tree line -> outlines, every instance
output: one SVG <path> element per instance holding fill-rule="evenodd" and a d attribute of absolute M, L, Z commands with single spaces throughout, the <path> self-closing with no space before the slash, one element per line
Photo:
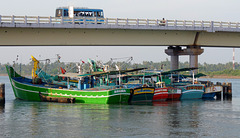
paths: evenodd
<path fill-rule="evenodd" d="M 229 62 L 224 64 L 222 63 L 214 64 L 202 63 L 204 64 L 199 63 L 198 66 L 199 67 L 198 72 L 203 73 L 209 76 L 220 75 L 236 76 L 240 76 L 240 65 L 239 63 L 235 63 L 235 70 L 233 70 L 233 62 Z M 115 65 L 121 66 L 121 69 L 143 68 L 147 68 L 149 70 L 161 70 L 166 71 L 170 70 L 170 62 L 167 58 L 165 61 L 158 62 L 148 61 L 143 61 L 142 63 L 138 63 L 116 62 L 112 62 L 110 66 L 114 69 Z M 77 70 L 76 65 L 76 63 L 67 63 L 55 61 L 55 62 L 47 64 L 41 62 L 39 65 L 44 70 L 48 73 L 51 74 L 59 74 L 60 70 L 60 66 L 68 71 L 73 72 Z M 27 64 L 22 64 L 18 63 L 14 64 L 15 69 L 23 75 L 31 75 L 33 64 L 33 62 L 31 62 Z M 0 75 L 7 74 L 5 66 L 7 64 L 1 64 L 0 62 Z M 180 62 L 179 64 L 179 68 L 184 68 L 189 67 L 189 62 L 185 61 L 187 62 Z M 88 63 L 84 63 L 83 65 L 83 69 L 89 71 L 90 69 L 90 64 Z M 123 66 L 120 65 L 125 65 Z"/>

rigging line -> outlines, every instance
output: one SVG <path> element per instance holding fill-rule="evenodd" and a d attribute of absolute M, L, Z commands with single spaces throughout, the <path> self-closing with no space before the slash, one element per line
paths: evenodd
<path fill-rule="evenodd" d="M 46 79 L 43 74 L 43 79 L 44 79 L 46 83 L 50 84 Z M 39 73 L 36 75 L 39 76 L 39 74 L 44 70 L 41 69 Z M 46 65 L 43 66 L 43 67 L 44 68 Z"/>
<path fill-rule="evenodd" d="M 122 57 L 120 58 L 109 58 L 112 60 L 124 59 L 129 58 L 134 58 L 132 57 Z"/>

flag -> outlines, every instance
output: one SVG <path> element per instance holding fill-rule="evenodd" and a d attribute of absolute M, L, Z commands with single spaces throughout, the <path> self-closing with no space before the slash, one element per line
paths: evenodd
<path fill-rule="evenodd" d="M 65 74 L 66 72 L 66 70 L 61 67 L 60 67 L 62 74 Z"/>

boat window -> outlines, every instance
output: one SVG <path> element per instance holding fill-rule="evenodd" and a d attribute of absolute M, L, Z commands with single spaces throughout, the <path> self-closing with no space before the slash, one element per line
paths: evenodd
<path fill-rule="evenodd" d="M 79 16 L 84 16 L 84 12 L 78 12 L 80 13 Z"/>
<path fill-rule="evenodd" d="M 56 17 L 61 17 L 62 15 L 62 9 L 57 9 L 56 12 Z"/>
<path fill-rule="evenodd" d="M 68 11 L 66 10 L 64 10 L 64 17 L 68 16 Z"/>
<path fill-rule="evenodd" d="M 93 17 L 93 13 L 91 12 L 89 12 L 89 16 L 92 17 Z"/>

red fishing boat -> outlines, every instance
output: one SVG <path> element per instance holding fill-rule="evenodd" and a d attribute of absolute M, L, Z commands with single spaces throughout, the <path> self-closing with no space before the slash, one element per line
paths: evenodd
<path fill-rule="evenodd" d="M 163 101 L 167 100 L 168 96 L 168 89 L 169 88 L 165 87 L 165 83 L 163 82 L 158 82 L 156 83 L 155 92 L 153 97 L 153 101 Z"/>
<path fill-rule="evenodd" d="M 168 87 L 168 96 L 167 100 L 179 100 L 181 96 L 181 89 L 177 88 Z"/>

